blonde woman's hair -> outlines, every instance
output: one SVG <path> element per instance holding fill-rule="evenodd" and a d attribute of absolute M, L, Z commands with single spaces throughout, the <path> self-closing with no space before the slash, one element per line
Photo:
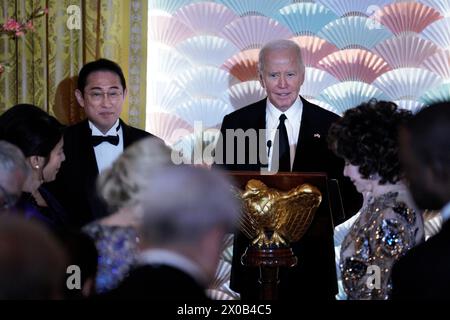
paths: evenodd
<path fill-rule="evenodd" d="M 133 206 L 137 201 L 137 196 L 140 190 L 149 183 L 152 173 L 160 168 L 171 164 L 171 151 L 160 139 L 153 137 L 148 137 L 133 144 L 126 149 L 113 164 L 110 168 L 102 172 L 97 181 L 97 188 L 100 195 L 106 202 L 112 212 L 124 207 Z"/>

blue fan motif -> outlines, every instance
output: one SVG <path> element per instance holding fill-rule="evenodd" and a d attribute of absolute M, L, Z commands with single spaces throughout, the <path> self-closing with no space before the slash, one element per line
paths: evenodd
<path fill-rule="evenodd" d="M 401 68 L 399 69 L 391 70 L 378 77 L 372 84 L 376 87 L 381 90 L 392 100 L 413 100 L 422 95 L 427 90 L 443 82 L 440 76 L 428 70 L 417 68 Z"/>
<path fill-rule="evenodd" d="M 391 32 L 383 26 L 373 27 L 373 21 L 374 20 L 362 17 L 351 16 L 338 19 L 327 24 L 318 34 L 318 36 L 334 44 L 340 49 L 355 48 L 359 48 L 370 49 L 379 43 L 393 36 Z"/>
<path fill-rule="evenodd" d="M 372 98 L 383 100 L 387 99 L 385 94 L 374 86 L 363 82 L 353 81 L 345 81 L 329 87 L 323 91 L 318 98 L 331 106 L 340 113 L 344 113 L 347 109 L 355 107 L 363 102 L 370 100 Z"/>
<path fill-rule="evenodd" d="M 228 88 L 230 86 L 239 82 L 239 81 L 226 71 L 219 68 L 204 66 L 189 69 L 179 75 L 176 79 L 177 83 L 182 89 L 187 91 L 192 97 L 200 97 L 219 98 Z"/>
<path fill-rule="evenodd" d="M 158 10 L 171 14 L 177 10 L 181 7 L 189 4 L 193 2 L 192 0 L 150 0 L 152 1 L 148 1 L 149 11 L 154 11 Z"/>
<path fill-rule="evenodd" d="M 297 35 L 314 35 L 330 22 L 338 18 L 333 12 L 320 4 L 310 3 L 294 3 L 279 10 L 281 20 L 291 31 Z"/>
<path fill-rule="evenodd" d="M 240 51 L 237 47 L 227 40 L 216 36 L 201 35 L 187 39 L 176 46 L 177 50 L 195 64 L 200 65 L 209 65 L 218 67 L 222 65 L 224 61 Z"/>
<path fill-rule="evenodd" d="M 450 101 L 450 83 L 445 83 L 435 88 L 433 88 L 429 90 L 421 96 L 419 100 L 425 104 L 428 105 L 434 103 L 441 102 Z"/>
<path fill-rule="evenodd" d="M 271 0 L 270 1 L 252 0 L 217 0 L 217 2 L 224 4 L 235 12 L 240 16 L 258 15 L 276 19 L 278 19 L 278 10 L 283 7 L 287 5 L 292 1 L 288 0 L 279 0 L 275 1 Z"/>
<path fill-rule="evenodd" d="M 353 15 L 358 16 L 369 16 L 373 14 L 377 10 L 392 1 L 389 0 L 336 0 L 317 0 L 316 2 L 320 3 L 330 9 L 334 12 L 340 17 Z"/>

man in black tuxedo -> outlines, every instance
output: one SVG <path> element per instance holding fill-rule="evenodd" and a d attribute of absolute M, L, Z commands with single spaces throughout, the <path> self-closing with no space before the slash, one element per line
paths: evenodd
<path fill-rule="evenodd" d="M 440 232 L 426 241 L 408 251 L 394 266 L 392 273 L 392 280 L 393 286 L 392 299 L 450 299 L 450 181 L 450 102 L 443 102 L 426 107 L 416 114 L 410 122 L 404 126 L 400 132 L 400 156 L 405 168 L 405 173 L 411 193 L 417 205 L 423 209 L 440 210 L 443 218 L 443 225 Z"/>
<path fill-rule="evenodd" d="M 230 170 L 265 171 L 326 172 L 329 178 L 338 179 L 343 196 L 344 207 L 348 218 L 360 208 L 362 198 L 348 178 L 343 177 L 344 162 L 339 159 L 328 149 L 327 142 L 328 128 L 339 116 L 310 103 L 299 95 L 300 88 L 304 81 L 305 71 L 299 46 L 290 40 L 276 40 L 265 45 L 260 51 L 258 68 L 261 85 L 266 89 L 267 98 L 236 111 L 224 117 L 215 155 L 215 164 Z M 328 203 L 323 203 L 317 212 L 310 228 L 301 241 L 292 245 L 294 252 L 299 258 L 298 266 L 290 270 L 282 270 L 280 275 L 281 279 L 279 293 L 281 299 L 313 298 L 332 299 L 337 291 L 334 256 L 333 231 L 333 221 L 327 209 Z M 231 277 L 231 288 L 241 294 L 242 299 L 258 298 L 257 287 L 258 270 L 242 266 L 240 260 L 249 242 L 241 232 L 235 235 L 233 257 L 233 265 Z M 228 135 L 232 133 L 242 136 L 242 132 L 247 133 L 249 138 L 240 140 Z"/>
<path fill-rule="evenodd" d="M 95 186 L 95 182 L 99 172 L 111 165 L 124 149 L 134 142 L 149 135 L 147 132 L 127 125 L 119 118 L 127 92 L 125 78 L 119 65 L 112 61 L 105 59 L 100 59 L 87 64 L 80 70 L 77 87 L 75 94 L 78 102 L 85 112 L 87 119 L 66 129 L 64 136 L 64 151 L 66 159 L 62 165 L 55 182 L 50 187 L 69 214 L 70 224 L 74 227 L 78 228 L 91 221 L 107 215 L 106 206 L 97 194 Z"/>
<path fill-rule="evenodd" d="M 148 185 L 138 197 L 142 217 L 139 234 L 142 248 L 138 258 L 138 264 L 118 288 L 105 296 L 109 298 L 142 298 L 160 300 L 207 300 L 206 289 L 215 275 L 221 252 L 225 234 L 234 231 L 239 215 L 239 206 L 229 187 L 231 182 L 221 173 L 200 168 L 184 166 L 174 166 L 161 169 L 153 175 Z"/>

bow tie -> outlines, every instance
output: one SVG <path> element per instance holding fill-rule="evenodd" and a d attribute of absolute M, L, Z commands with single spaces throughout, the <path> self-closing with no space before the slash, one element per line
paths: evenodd
<path fill-rule="evenodd" d="M 115 136 L 91 136 L 91 142 L 94 147 L 102 143 L 103 142 L 107 142 L 116 146 L 118 145 L 119 141 L 119 136 L 117 135 Z"/>

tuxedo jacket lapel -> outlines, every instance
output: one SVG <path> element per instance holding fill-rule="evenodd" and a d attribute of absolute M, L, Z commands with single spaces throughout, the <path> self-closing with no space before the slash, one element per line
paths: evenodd
<path fill-rule="evenodd" d="M 130 136 L 131 134 L 128 126 L 120 119 L 119 119 L 122 130 L 123 138 L 123 145 L 124 149 L 128 147 L 131 144 L 132 140 Z"/>
<path fill-rule="evenodd" d="M 80 152 L 76 155 L 85 159 L 77 159 L 80 161 L 85 163 L 88 172 L 87 176 L 89 180 L 90 178 L 94 180 L 98 174 L 98 168 L 96 160 L 95 155 L 94 149 L 91 143 L 91 130 L 89 127 L 88 121 L 86 120 L 82 128 L 80 136 Z"/>

